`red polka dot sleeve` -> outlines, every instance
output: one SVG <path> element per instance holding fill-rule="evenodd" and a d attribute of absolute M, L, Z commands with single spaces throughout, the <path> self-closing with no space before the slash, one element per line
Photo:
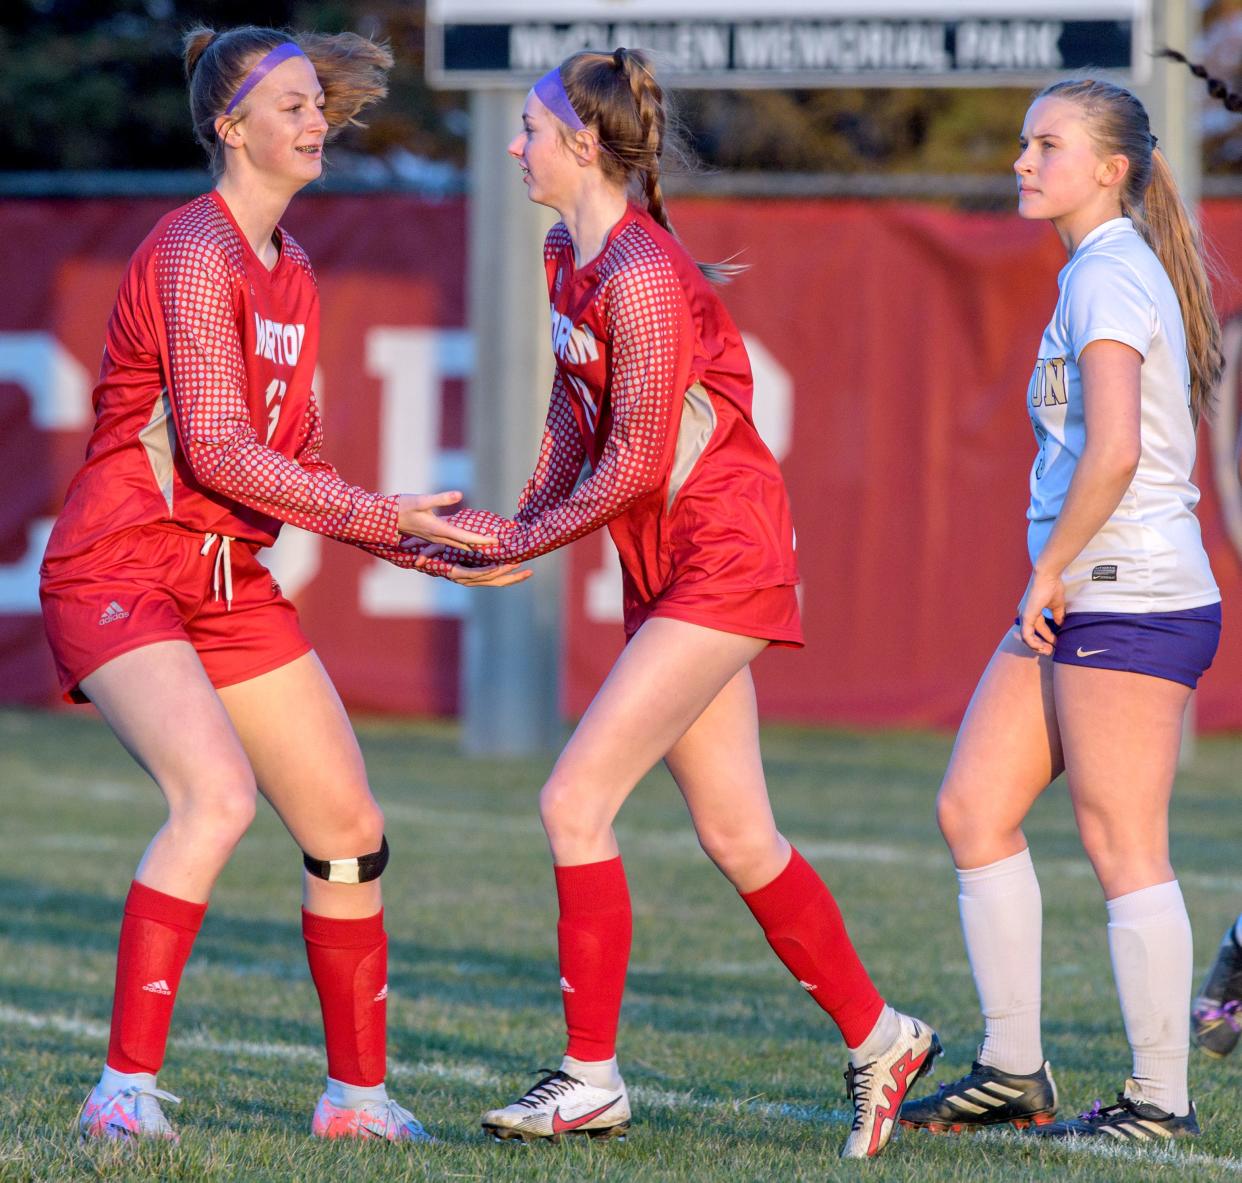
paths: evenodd
<path fill-rule="evenodd" d="M 201 485 L 280 520 L 347 542 L 394 545 L 401 539 L 396 528 L 398 497 L 380 495 L 350 484 L 318 456 L 323 436 L 317 410 L 308 407 L 302 438 L 294 458 L 262 445 L 251 420 L 246 394 L 246 373 L 234 304 L 236 273 L 219 245 L 187 235 L 170 235 L 155 251 L 156 288 L 166 329 L 170 371 L 169 384 L 179 436 L 194 477 Z"/>
<path fill-rule="evenodd" d="M 549 408 L 535 470 L 520 493 L 515 521 L 521 524 L 533 523 L 544 513 L 566 500 L 577 482 L 587 458 L 581 435 L 574 417 L 563 378 L 558 370 L 554 377 Z"/>
<path fill-rule="evenodd" d="M 670 263 L 662 257 L 617 271 L 602 287 L 599 298 L 605 301 L 612 424 L 594 473 L 571 492 L 585 458 L 581 441 L 560 377 L 554 390 L 538 468 L 523 492 L 517 519 L 512 522 L 486 511 L 467 509 L 452 515 L 453 522 L 476 532 L 498 534 L 499 544 L 456 559 L 521 562 L 562 546 L 606 524 L 638 500 L 662 488 L 666 476 L 671 420 L 684 392 L 678 389 L 678 364 L 687 322 L 684 293 Z"/>

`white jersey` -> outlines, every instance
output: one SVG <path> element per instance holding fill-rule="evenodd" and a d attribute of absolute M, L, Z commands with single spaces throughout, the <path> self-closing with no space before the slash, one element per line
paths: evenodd
<path fill-rule="evenodd" d="M 1191 480 L 1197 446 L 1189 405 L 1190 380 L 1183 322 L 1177 296 L 1159 260 L 1126 217 L 1109 220 L 1088 234 L 1058 276 L 1059 299 L 1043 337 L 1028 391 L 1028 408 L 1039 449 L 1031 472 L 1028 547 L 1033 564 L 1052 532 L 1086 441 L 1079 358 L 1088 344 L 1101 339 L 1121 342 L 1141 353 L 1141 455 L 1135 476 L 1110 518 L 1063 573 L 1068 612 L 1174 612 L 1217 602 L 1220 597 L 1203 545 L 1195 510 L 1200 494 Z"/>

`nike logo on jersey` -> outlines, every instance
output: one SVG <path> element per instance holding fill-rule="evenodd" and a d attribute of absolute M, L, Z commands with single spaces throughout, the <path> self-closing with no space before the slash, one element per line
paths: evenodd
<path fill-rule="evenodd" d="M 1110 651 L 1106 648 L 1086 650 L 1081 647 L 1079 647 L 1076 651 L 1078 658 L 1085 658 Z"/>
<path fill-rule="evenodd" d="M 555 1134 L 567 1132 L 581 1127 L 595 1118 L 600 1116 L 619 1102 L 622 1098 L 618 1096 L 603 1105 L 576 1118 L 567 1120 L 561 1117 L 559 1105 L 552 1115 L 552 1129 Z"/>
<path fill-rule="evenodd" d="M 286 324 L 272 321 L 255 313 L 254 317 L 256 341 L 255 346 L 255 354 L 282 365 L 293 366 L 297 364 L 305 333 L 305 324 Z"/>

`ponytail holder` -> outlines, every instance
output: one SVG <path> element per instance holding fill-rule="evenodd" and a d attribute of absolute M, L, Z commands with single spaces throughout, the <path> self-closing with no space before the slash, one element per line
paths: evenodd
<path fill-rule="evenodd" d="M 614 50 L 613 57 L 614 65 L 617 70 L 622 71 L 626 69 L 627 63 L 627 50 L 623 47 Z"/>
<path fill-rule="evenodd" d="M 550 112 L 573 130 L 585 130 L 585 124 L 574 108 L 565 89 L 559 67 L 555 67 L 535 83 L 531 91 Z"/>
<path fill-rule="evenodd" d="M 250 92 L 275 67 L 291 57 L 306 56 L 296 42 L 286 41 L 271 50 L 263 56 L 246 77 L 226 108 L 225 115 L 231 114 Z"/>
<path fill-rule="evenodd" d="M 1159 143 L 1158 138 L 1155 134 L 1151 134 L 1151 147 L 1153 151 L 1157 148 Z"/>

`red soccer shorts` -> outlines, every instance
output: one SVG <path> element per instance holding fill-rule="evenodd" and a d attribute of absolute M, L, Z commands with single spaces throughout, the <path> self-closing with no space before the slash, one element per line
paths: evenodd
<path fill-rule="evenodd" d="M 43 567 L 40 591 L 45 626 L 64 697 L 71 702 L 87 702 L 79 687 L 81 680 L 115 657 L 139 647 L 166 640 L 188 641 L 195 649 L 213 686 L 222 687 L 242 682 L 286 664 L 313 648 L 301 630 L 294 605 L 284 597 L 269 571 L 257 560 L 255 543 L 231 542 L 231 605 L 226 602 L 222 572 L 216 572 L 219 540 L 203 555 L 204 536 L 170 526 L 143 526 L 112 536 L 84 553 Z M 219 593 L 213 592 L 213 571 L 219 578 Z"/>
<path fill-rule="evenodd" d="M 783 585 L 747 591 L 713 592 L 699 584 L 670 587 L 653 601 L 645 603 L 627 600 L 624 609 L 624 621 L 627 640 L 632 637 L 646 620 L 653 617 L 671 618 L 725 632 L 765 639 L 777 646 L 800 647 L 804 645 L 796 585 Z"/>

